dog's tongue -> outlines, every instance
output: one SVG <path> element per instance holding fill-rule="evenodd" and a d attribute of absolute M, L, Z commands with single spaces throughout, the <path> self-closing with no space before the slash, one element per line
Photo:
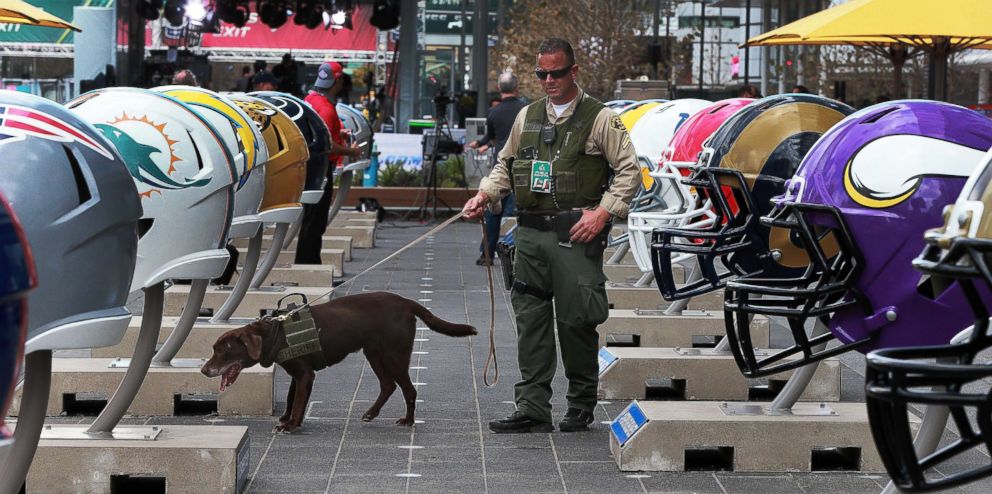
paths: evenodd
<path fill-rule="evenodd" d="M 227 373 L 223 374 L 222 373 L 220 387 L 219 392 L 224 392 L 228 386 L 229 385 L 228 380 Z"/>
<path fill-rule="evenodd" d="M 241 365 L 235 364 L 228 368 L 221 376 L 220 392 L 223 392 L 229 386 L 234 383 L 237 378 L 241 369 Z"/>

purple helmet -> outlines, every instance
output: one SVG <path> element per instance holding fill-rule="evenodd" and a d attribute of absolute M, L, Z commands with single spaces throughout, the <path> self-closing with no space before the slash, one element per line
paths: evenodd
<path fill-rule="evenodd" d="M 745 376 L 758 377 L 797 367 L 856 348 L 862 352 L 895 346 L 945 344 L 958 332 L 975 321 L 959 286 L 938 283 L 912 268 L 912 262 L 924 248 L 924 231 L 942 225 L 941 208 L 955 201 L 969 175 L 976 169 L 992 143 L 992 120 L 959 106 L 929 101 L 896 101 L 869 107 L 850 116 L 832 128 L 812 147 L 793 179 L 786 184 L 786 194 L 775 199 L 775 209 L 761 221 L 771 226 L 783 228 L 805 249 L 812 263 L 801 277 L 785 280 L 744 277 L 727 284 L 725 306 L 728 336 L 734 354 Z M 794 344 L 759 361 L 749 338 L 748 319 L 753 314 L 787 317 Z M 807 337 L 806 322 L 818 319 L 826 322 L 831 332 Z M 827 341 L 838 339 L 842 345 L 826 350 Z M 782 360 L 795 354 L 800 358 Z"/>

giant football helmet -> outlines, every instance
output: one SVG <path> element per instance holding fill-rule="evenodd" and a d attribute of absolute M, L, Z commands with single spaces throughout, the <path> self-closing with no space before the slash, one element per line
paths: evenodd
<path fill-rule="evenodd" d="M 342 123 L 342 127 L 350 132 L 350 142 L 347 144 L 356 143 L 361 151 L 359 159 L 367 159 L 371 157 L 373 142 L 373 133 L 371 125 L 367 118 L 359 111 L 354 107 L 340 103 L 336 104 L 336 110 Z"/>
<path fill-rule="evenodd" d="M 922 276 L 912 268 L 912 261 L 924 246 L 924 232 L 941 224 L 941 207 L 954 201 L 992 143 L 992 121 L 966 108 L 932 101 L 897 101 L 869 107 L 845 119 L 817 142 L 796 174 L 786 185 L 786 193 L 775 200 L 775 210 L 761 223 L 778 230 L 802 249 L 809 261 L 802 273 L 792 278 L 775 278 L 759 273 L 727 283 L 725 305 L 727 329 L 732 351 L 745 376 L 758 377 L 800 366 L 853 349 L 864 352 L 888 347 L 944 344 L 974 321 L 960 288 L 939 277 Z M 788 347 L 759 360 L 751 343 L 748 322 L 753 314 L 785 317 L 794 342 Z M 806 336 L 806 322 L 820 320 L 830 328 L 828 333 Z M 842 344 L 828 349 L 825 345 L 836 338 Z"/>
<path fill-rule="evenodd" d="M 301 202 L 305 204 L 316 204 L 323 195 L 325 186 L 328 180 L 329 156 L 331 148 L 331 138 L 329 130 L 320 115 L 306 102 L 289 94 L 271 91 L 252 92 L 250 95 L 261 99 L 271 104 L 283 112 L 292 119 L 302 133 L 306 141 L 309 153 L 309 158 L 306 165 L 306 180 Z"/>
<path fill-rule="evenodd" d="M 260 130 L 268 151 L 268 160 L 266 164 L 266 175 L 265 188 L 260 212 L 265 213 L 274 221 L 290 223 L 296 219 L 302 207 L 300 202 L 306 179 L 306 163 L 309 158 L 309 153 L 303 135 L 290 118 L 280 110 L 263 100 L 242 94 L 228 93 L 227 96 L 246 112 Z M 286 217 L 278 217 L 280 210 L 289 213 Z"/>
<path fill-rule="evenodd" d="M 36 275 L 29 247 L 23 229 L 17 220 L 5 198 L 0 193 L 0 451 L 12 442 L 11 436 L 6 429 L 3 421 L 15 388 L 20 364 L 22 359 L 27 326 L 27 292 L 36 285 Z"/>
<path fill-rule="evenodd" d="M 644 182 L 645 190 L 653 190 L 659 199 L 650 207 L 628 214 L 628 237 L 631 251 L 638 266 L 643 273 L 652 273 L 650 241 L 654 229 L 664 227 L 703 229 L 712 225 L 715 217 L 712 202 L 699 200 L 697 194 L 682 181 L 695 164 L 704 142 L 723 122 L 737 111 L 755 100 L 739 98 L 709 104 L 692 114 L 685 111 L 678 112 L 678 123 L 674 128 L 674 132 L 655 169 L 650 170 Z M 693 103 L 692 110 L 698 100 L 679 100 Z M 683 255 L 683 259 L 675 259 L 674 262 L 692 257 Z M 660 133 L 662 141 L 667 133 Z"/>
<path fill-rule="evenodd" d="M 28 325 L 25 353 L 46 350 L 92 348 L 118 344 L 132 316 L 125 306 L 136 262 L 141 204 L 133 181 L 120 155 L 97 130 L 61 106 L 46 99 L 11 91 L 0 91 L 0 155 L 8 158 L 0 161 L 0 190 L 19 219 L 32 250 L 39 286 L 28 295 Z"/>
<path fill-rule="evenodd" d="M 760 274 L 766 277 L 798 276 L 809 262 L 802 248 L 794 243 L 783 229 L 769 228 L 758 220 L 771 210 L 770 199 L 784 192 L 785 181 L 791 178 L 804 156 L 822 134 L 854 110 L 846 105 L 823 97 L 804 94 L 789 94 L 766 97 L 741 109 L 723 123 L 709 139 L 700 154 L 698 165 L 684 182 L 695 189 L 703 200 L 712 201 L 717 216 L 709 228 L 683 228 L 665 227 L 655 230 L 652 240 L 652 262 L 658 287 L 666 300 L 682 299 L 720 289 L 730 275 Z M 678 288 L 675 283 L 672 266 L 673 255 L 694 254 L 702 278 Z M 718 257 L 729 272 L 718 273 L 715 263 Z"/>
<path fill-rule="evenodd" d="M 968 180 L 956 202 L 945 215 L 945 226 L 926 232 L 926 249 L 913 265 L 930 278 L 947 287 L 959 286 L 972 309 L 974 327 L 970 335 L 957 344 L 880 349 L 867 354 L 866 401 L 871 429 L 881 458 L 895 485 L 906 493 L 950 488 L 992 475 L 992 464 L 986 456 L 974 455 L 984 459 L 979 465 L 958 458 L 977 449 L 986 454 L 992 447 L 992 390 L 988 385 L 992 370 L 985 356 L 975 363 L 976 355 L 992 346 L 992 337 L 989 333 L 989 299 L 985 294 L 992 290 L 992 152 L 986 154 L 983 163 Z M 915 453 L 908 408 L 912 405 L 947 406 L 959 437 L 921 458 Z M 934 326 L 924 327 L 942 335 L 949 334 L 955 328 L 946 326 L 941 319 L 933 318 L 926 321 Z"/>
<path fill-rule="evenodd" d="M 228 238 L 244 238 L 254 236 L 261 224 L 261 220 L 258 214 L 264 190 L 264 165 L 267 160 L 267 151 L 261 134 L 247 114 L 225 96 L 203 88 L 188 86 L 167 86 L 154 89 L 179 100 L 198 111 L 216 130 L 232 156 L 239 174 L 239 179 L 235 196 L 234 216 Z"/>
<path fill-rule="evenodd" d="M 165 94 L 136 88 L 106 88 L 87 93 L 66 104 L 79 117 L 94 125 L 117 148 L 134 180 L 144 210 L 139 231 L 138 261 L 131 291 L 150 287 L 167 279 L 211 279 L 222 275 L 229 259 L 226 245 L 233 212 L 235 189 L 239 174 L 232 156 L 218 133 L 208 121 L 189 106 Z"/>

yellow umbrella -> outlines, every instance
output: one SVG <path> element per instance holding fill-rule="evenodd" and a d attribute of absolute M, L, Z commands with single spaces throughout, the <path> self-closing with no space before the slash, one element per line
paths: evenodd
<path fill-rule="evenodd" d="M 906 51 L 904 47 L 913 47 L 931 54 L 934 79 L 931 91 L 943 99 L 947 98 L 944 80 L 947 54 L 970 48 L 992 49 L 992 3 L 988 0 L 943 0 L 936 6 L 932 0 L 853 0 L 838 6 L 824 10 L 750 39 L 744 44 L 752 46 L 770 46 L 790 44 L 843 44 L 868 47 L 889 56 L 896 65 L 898 86 L 901 64 L 914 53 Z"/>
<path fill-rule="evenodd" d="M 21 0 L 0 0 L 0 23 L 22 24 L 53 28 L 72 29 L 78 32 L 80 29 L 68 22 L 41 9 Z"/>

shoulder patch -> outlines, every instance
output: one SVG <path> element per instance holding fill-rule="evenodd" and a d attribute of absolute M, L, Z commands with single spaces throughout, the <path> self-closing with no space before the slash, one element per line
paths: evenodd
<path fill-rule="evenodd" d="M 619 115 L 614 114 L 610 119 L 609 123 L 610 127 L 616 130 L 621 130 L 625 131 L 627 130 L 622 121 Z"/>

